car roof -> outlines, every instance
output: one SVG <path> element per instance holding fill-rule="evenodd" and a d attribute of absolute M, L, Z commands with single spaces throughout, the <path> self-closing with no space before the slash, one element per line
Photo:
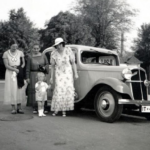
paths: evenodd
<path fill-rule="evenodd" d="M 109 49 L 95 47 L 82 45 L 72 44 L 67 44 L 66 47 L 76 48 L 78 51 L 85 50 L 93 51 L 97 51 L 103 53 L 110 54 L 119 55 L 117 53 L 111 50 L 107 50 Z M 46 48 L 43 52 L 43 53 L 47 53 L 46 52 L 54 50 L 54 47 L 48 47 L 50 48 Z"/>
<path fill-rule="evenodd" d="M 117 55 L 117 53 L 111 50 L 110 50 L 103 48 L 95 47 L 82 45 L 70 44 L 71 45 L 67 45 L 65 46 L 74 47 L 81 51 L 82 50 L 88 50 L 93 51 L 97 51 L 102 53 L 111 54 Z"/>

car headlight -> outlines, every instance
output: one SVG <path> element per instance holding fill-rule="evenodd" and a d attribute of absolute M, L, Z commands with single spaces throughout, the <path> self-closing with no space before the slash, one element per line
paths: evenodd
<path fill-rule="evenodd" d="M 131 70 L 127 68 L 122 71 L 122 75 L 125 79 L 130 80 L 133 75 L 132 74 Z"/>
<path fill-rule="evenodd" d="M 145 80 L 144 83 L 144 84 L 147 88 L 150 84 L 148 80 Z"/>

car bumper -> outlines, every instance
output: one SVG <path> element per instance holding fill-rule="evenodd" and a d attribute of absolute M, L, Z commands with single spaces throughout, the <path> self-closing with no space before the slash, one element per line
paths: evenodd
<path fill-rule="evenodd" d="M 132 104 L 145 105 L 150 105 L 150 100 L 138 100 L 124 99 L 119 99 L 118 104 Z"/>

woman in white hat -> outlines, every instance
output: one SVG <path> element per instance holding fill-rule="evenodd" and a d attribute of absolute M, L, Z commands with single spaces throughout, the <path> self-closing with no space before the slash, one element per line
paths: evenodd
<path fill-rule="evenodd" d="M 62 116 L 65 117 L 66 115 L 66 111 L 73 110 L 74 108 L 74 99 L 75 93 L 73 76 L 76 80 L 78 77 L 77 71 L 75 63 L 75 58 L 74 54 L 70 48 L 69 47 L 65 47 L 65 43 L 63 39 L 62 38 L 58 38 L 55 40 L 55 44 L 52 46 L 54 46 L 56 50 L 54 50 L 51 54 L 51 63 L 52 67 L 51 72 L 51 77 L 50 82 L 53 83 L 53 79 L 54 71 L 55 69 L 55 88 L 53 94 L 52 102 L 51 106 L 51 110 L 55 112 L 51 115 L 55 116 L 59 111 L 62 111 Z M 74 72 L 74 76 L 73 74 Z"/>

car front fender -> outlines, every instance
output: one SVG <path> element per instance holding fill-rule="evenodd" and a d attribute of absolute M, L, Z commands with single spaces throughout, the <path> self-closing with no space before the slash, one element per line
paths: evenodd
<path fill-rule="evenodd" d="M 109 86 L 116 91 L 123 94 L 128 94 L 133 100 L 133 98 L 129 85 L 128 85 L 122 81 L 115 78 L 107 77 L 109 78 L 105 78 L 97 80 L 94 85 L 95 86 L 99 84 L 104 84 Z"/>

